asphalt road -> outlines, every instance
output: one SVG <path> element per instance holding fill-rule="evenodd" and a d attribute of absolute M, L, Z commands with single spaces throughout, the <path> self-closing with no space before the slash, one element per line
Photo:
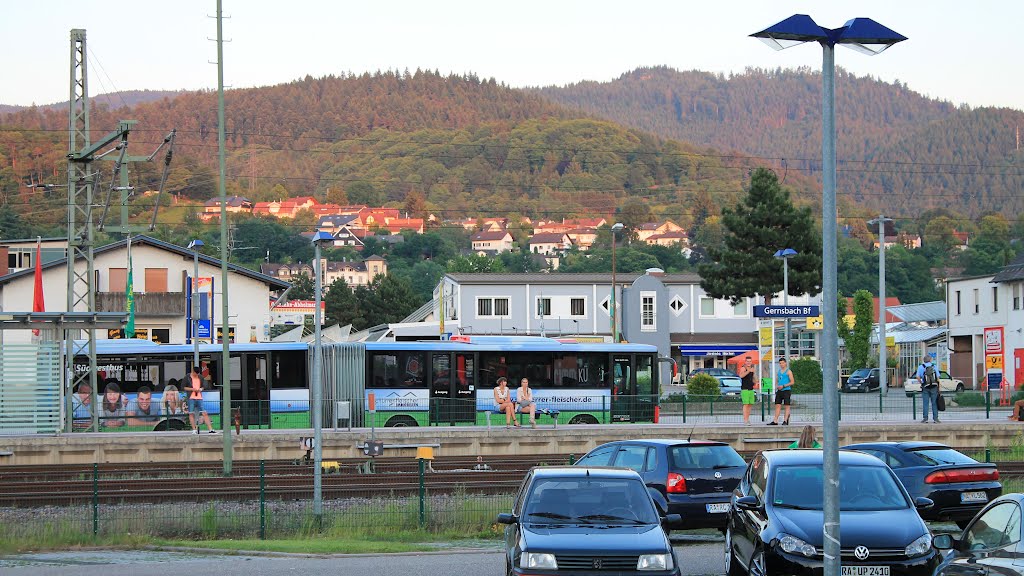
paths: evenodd
<path fill-rule="evenodd" d="M 478 576 L 487 574 L 500 575 L 504 573 L 503 555 L 498 549 L 461 553 L 450 552 L 369 556 L 287 557 L 233 556 L 199 554 L 183 552 L 119 551 L 82 551 L 0 557 L 0 576 L 67 576 L 109 576 L 113 574 L 130 574 L 134 576 L 163 576 L 167 574 L 187 574 L 191 576 L 257 576 L 287 574 L 306 576 L 393 576 Z M 685 576 L 721 575 L 723 542 L 719 541 L 676 545 L 676 553 Z"/>

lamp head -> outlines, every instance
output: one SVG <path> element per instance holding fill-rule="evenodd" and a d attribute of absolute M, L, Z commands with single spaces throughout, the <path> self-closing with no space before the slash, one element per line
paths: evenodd
<path fill-rule="evenodd" d="M 203 241 L 198 239 L 195 239 L 190 242 L 187 249 L 193 250 L 197 250 L 205 245 Z"/>
<path fill-rule="evenodd" d="M 817 42 L 832 46 L 839 44 L 869 55 L 879 54 L 891 46 L 908 38 L 901 35 L 869 18 L 855 18 L 848 21 L 841 28 L 829 29 L 818 26 L 809 15 L 797 14 L 751 36 L 760 39 L 775 50 L 780 50 L 808 42 Z"/>
<path fill-rule="evenodd" d="M 786 249 L 781 249 L 775 252 L 774 257 L 778 259 L 787 259 L 798 254 L 798 252 L 793 249 L 789 248 L 784 248 Z"/>
<path fill-rule="evenodd" d="M 313 236 L 311 242 L 315 245 L 323 245 L 328 244 L 333 242 L 334 238 L 330 233 L 322 231 L 317 231 Z"/>

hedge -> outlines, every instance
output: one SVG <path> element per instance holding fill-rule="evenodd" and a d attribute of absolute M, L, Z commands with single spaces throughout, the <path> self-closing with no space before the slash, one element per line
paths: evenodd
<path fill-rule="evenodd" d="M 803 358 L 792 361 L 790 365 L 795 381 L 793 388 L 793 393 L 821 393 L 823 389 L 823 375 L 821 367 L 818 361 L 810 358 Z"/>

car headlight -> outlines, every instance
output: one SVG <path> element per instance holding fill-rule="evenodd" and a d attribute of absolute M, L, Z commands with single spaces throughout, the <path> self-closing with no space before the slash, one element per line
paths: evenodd
<path fill-rule="evenodd" d="M 538 569 L 550 569 L 555 570 L 558 568 L 554 554 L 546 553 L 538 553 L 524 552 L 521 556 L 520 566 L 523 568 Z"/>
<path fill-rule="evenodd" d="M 920 556 L 926 554 L 930 549 L 932 545 L 932 537 L 930 533 L 926 533 L 907 546 L 904 551 L 908 557 Z"/>
<path fill-rule="evenodd" d="M 797 553 L 802 554 L 808 557 L 814 557 L 816 554 L 816 548 L 801 539 L 784 533 L 779 535 L 779 546 L 785 552 L 793 554 Z"/>
<path fill-rule="evenodd" d="M 671 554 L 647 554 L 639 556 L 637 567 L 638 571 L 652 570 L 659 571 L 668 571 L 674 568 Z"/>

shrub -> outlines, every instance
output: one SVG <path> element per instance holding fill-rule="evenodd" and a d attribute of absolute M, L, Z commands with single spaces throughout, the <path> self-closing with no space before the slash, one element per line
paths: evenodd
<path fill-rule="evenodd" d="M 818 361 L 810 358 L 803 358 L 792 361 L 790 366 L 794 377 L 795 382 L 793 388 L 793 393 L 821 393 L 823 388 L 823 375 L 821 367 Z"/>
<path fill-rule="evenodd" d="M 721 391 L 719 381 L 711 375 L 700 373 L 689 379 L 687 383 L 687 396 L 694 396 L 717 397 L 721 395 Z"/>

